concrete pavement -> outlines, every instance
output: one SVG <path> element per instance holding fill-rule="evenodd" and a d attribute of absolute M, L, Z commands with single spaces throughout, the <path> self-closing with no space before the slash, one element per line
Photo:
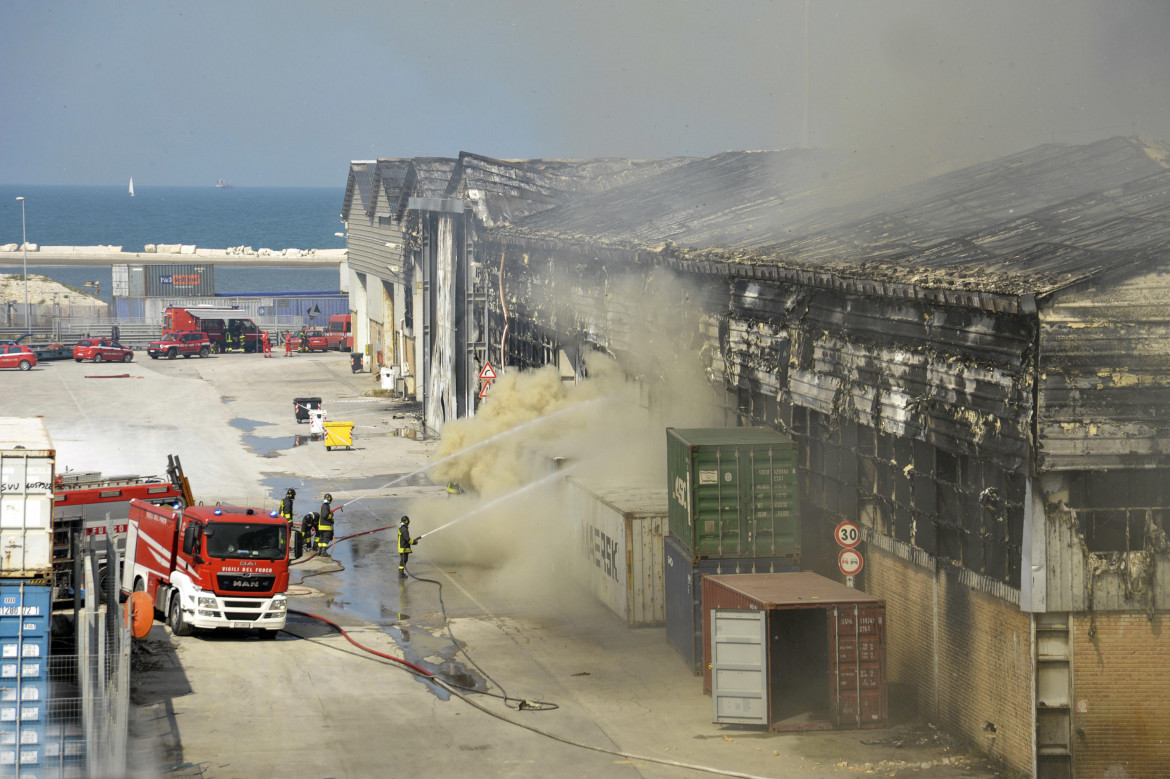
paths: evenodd
<path fill-rule="evenodd" d="M 364 653 L 321 622 L 295 615 L 277 642 L 205 633 L 177 639 L 159 622 L 135 653 L 132 767 L 136 776 L 281 777 L 412 775 L 687 777 L 717 774 L 781 777 L 858 774 L 939 777 L 988 777 L 996 775 L 923 729 L 895 721 L 891 730 L 774 734 L 711 724 L 711 701 L 657 628 L 632 630 L 564 575 L 552 558 L 530 560 L 534 570 L 546 566 L 540 586 L 516 586 L 490 563 L 429 560 L 425 541 L 411 560 L 412 579 L 399 583 L 393 532 L 369 533 L 338 544 L 331 560 L 317 558 L 294 566 L 292 608 L 334 619 L 363 644 L 430 669 L 447 680 L 511 700 L 472 693 L 464 699 L 392 662 Z M 139 354 L 130 365 L 47 363 L 28 373 L 4 373 L 0 414 L 43 415 L 58 450 L 58 467 L 119 473 L 161 473 L 168 454 L 180 454 L 197 499 L 274 508 L 288 486 L 298 488 L 297 514 L 316 510 L 325 490 L 347 507 L 338 515 L 338 537 L 392 524 L 419 499 L 445 493 L 420 475 L 437 443 L 413 439 L 418 417 L 411 406 L 363 394 L 376 386 L 369 374 L 351 374 L 347 355 L 328 353 L 266 359 L 253 354 L 152 361 Z M 293 417 L 292 397 L 321 396 L 330 419 L 355 421 L 355 449 L 326 452 Z M 413 515 L 416 532 L 425 531 L 427 518 Z M 518 700 L 550 704 L 517 710 Z"/>

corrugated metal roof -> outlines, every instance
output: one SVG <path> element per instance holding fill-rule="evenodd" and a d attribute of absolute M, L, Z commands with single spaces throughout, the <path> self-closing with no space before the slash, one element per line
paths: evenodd
<path fill-rule="evenodd" d="M 411 163 L 410 159 L 379 159 L 372 187 L 375 200 L 371 207 L 371 213 L 377 216 L 398 216 L 401 212 L 404 198 L 410 196 L 406 189 L 406 184 Z"/>
<path fill-rule="evenodd" d="M 341 213 L 343 220 L 349 220 L 355 194 L 359 199 L 363 210 L 367 216 L 371 213 L 369 210 L 372 204 L 372 182 L 377 163 L 370 161 L 355 161 L 350 163 L 350 169 Z"/>
<path fill-rule="evenodd" d="M 703 577 L 757 602 L 764 608 L 792 606 L 820 606 L 857 603 L 882 603 L 882 599 L 859 590 L 853 589 L 812 572 L 720 575 Z"/>
<path fill-rule="evenodd" d="M 841 198 L 862 173 L 830 154 L 809 151 L 729 153 L 687 164 L 599 196 L 584 196 L 496 231 L 496 241 L 537 246 L 606 246 L 629 252 L 655 252 L 679 267 L 724 275 L 824 283 L 848 289 L 861 280 L 932 290 L 984 293 L 1011 298 L 1045 295 L 1107 272 L 1143 265 L 1162 256 L 1170 241 L 1170 172 L 1164 168 L 1160 147 L 1136 139 L 1116 138 L 1082 146 L 1045 146 L 910 185 L 844 206 L 825 205 Z M 1003 304 L 983 301 L 998 311 Z"/>

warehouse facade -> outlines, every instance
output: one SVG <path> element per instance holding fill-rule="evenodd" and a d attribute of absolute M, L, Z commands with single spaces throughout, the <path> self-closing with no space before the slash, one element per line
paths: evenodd
<path fill-rule="evenodd" d="M 508 163 L 465 154 L 440 166 L 433 160 L 353 163 L 349 183 L 370 231 L 378 230 L 376 168 L 406 169 L 392 195 L 401 217 L 380 243 L 403 243 L 403 288 L 413 290 L 413 312 L 430 305 L 426 327 L 399 331 L 416 344 L 411 372 L 439 371 L 445 381 L 426 384 L 430 426 L 475 412 L 475 367 L 487 359 L 508 368 L 558 364 L 566 377 L 582 374 L 586 353 L 605 350 L 653 395 L 678 364 L 693 363 L 708 379 L 701 391 L 742 424 L 767 426 L 792 434 L 799 443 L 805 568 L 839 578 L 831 530 L 843 518 L 863 525 L 865 565 L 857 586 L 887 601 L 889 681 L 904 702 L 1014 768 L 1043 776 L 1168 775 L 1170 763 L 1161 693 L 1170 689 L 1170 672 L 1161 660 L 1170 644 L 1162 629 L 1170 586 L 1164 518 L 1170 503 L 1170 349 L 1167 345 L 1170 180 L 1163 146 L 1120 137 L 1082 147 L 1049 146 L 840 205 L 861 174 L 830 155 L 811 152 L 730 153 L 703 160 Z M 350 290 L 397 284 L 379 269 L 395 262 L 370 239 L 370 262 L 354 261 L 355 210 L 346 191 L 352 267 L 366 278 Z M 436 311 L 451 312 L 451 334 L 438 344 Z M 368 197 L 364 193 L 360 165 L 372 166 Z M 452 222 L 450 250 L 439 225 Z"/>

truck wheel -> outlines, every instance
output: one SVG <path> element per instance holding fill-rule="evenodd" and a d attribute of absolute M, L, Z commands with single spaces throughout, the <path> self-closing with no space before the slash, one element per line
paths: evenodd
<path fill-rule="evenodd" d="M 182 614 L 181 603 L 181 598 L 178 592 L 172 596 L 168 618 L 168 624 L 172 632 L 176 636 L 187 636 L 191 634 L 192 629 L 185 621 Z"/>
<path fill-rule="evenodd" d="M 103 362 L 103 356 L 100 354 L 96 354 L 93 359 L 94 363 L 99 363 Z"/>
<path fill-rule="evenodd" d="M 178 353 L 176 347 L 170 347 L 167 352 L 167 358 L 172 360 L 176 358 Z"/>
<path fill-rule="evenodd" d="M 200 349 L 199 355 L 201 358 L 205 358 L 209 356 L 210 351 L 208 347 L 205 346 Z"/>

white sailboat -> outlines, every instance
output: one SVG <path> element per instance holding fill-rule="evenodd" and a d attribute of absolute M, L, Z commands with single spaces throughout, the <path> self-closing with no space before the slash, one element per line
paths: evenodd
<path fill-rule="evenodd" d="M 135 195 L 134 188 L 133 178 L 131 176 L 129 183 L 129 194 L 132 198 Z"/>

